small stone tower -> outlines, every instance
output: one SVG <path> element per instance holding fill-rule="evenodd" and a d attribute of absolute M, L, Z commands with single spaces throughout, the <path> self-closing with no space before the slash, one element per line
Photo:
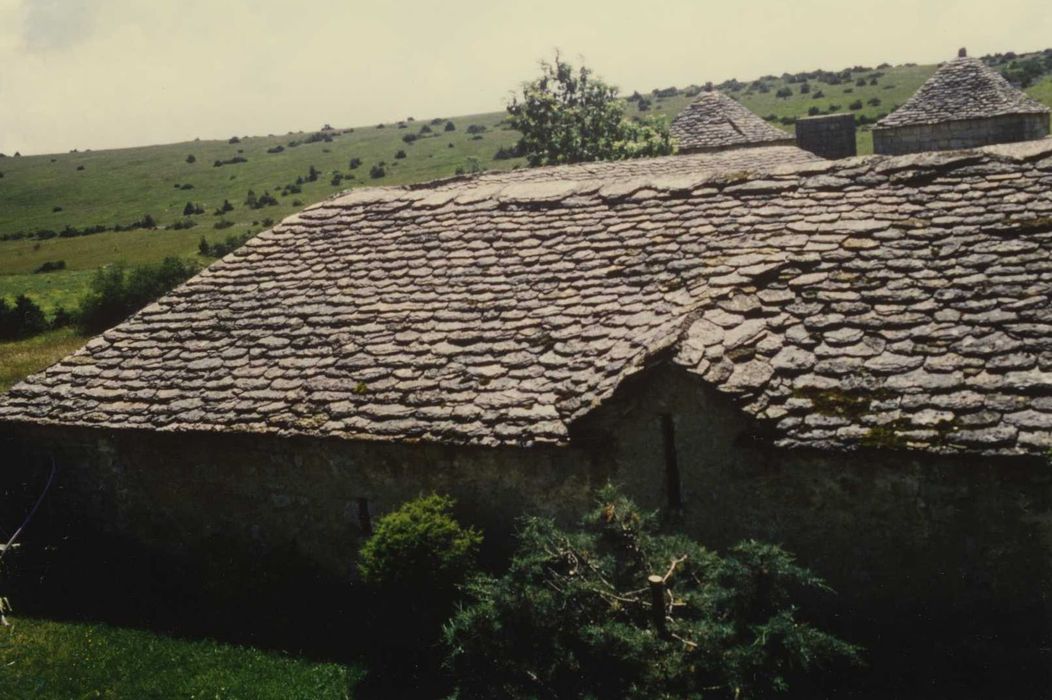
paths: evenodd
<path fill-rule="evenodd" d="M 678 115 L 671 125 L 670 132 L 678 146 L 679 152 L 683 154 L 755 146 L 778 145 L 793 145 L 793 139 L 791 135 L 767 122 L 731 98 L 707 86 L 705 90 Z"/>
<path fill-rule="evenodd" d="M 1001 75 L 977 59 L 968 57 L 963 47 L 957 57 L 941 66 L 902 107 L 878 122 L 873 129 L 874 152 L 884 154 L 895 154 L 967 148 L 990 144 L 1032 140 L 1047 137 L 1050 131 L 1050 109 L 1014 87 Z"/>

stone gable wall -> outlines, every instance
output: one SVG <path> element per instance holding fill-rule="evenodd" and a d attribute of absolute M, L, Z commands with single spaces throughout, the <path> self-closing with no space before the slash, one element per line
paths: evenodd
<path fill-rule="evenodd" d="M 963 149 L 998 143 L 1010 143 L 1044 138 L 1050 134 L 1050 114 L 1026 114 L 1022 115 L 1008 115 L 990 118 L 958 120 L 933 124 L 878 128 L 873 129 L 874 152 L 878 154 L 894 155 L 930 151 Z"/>

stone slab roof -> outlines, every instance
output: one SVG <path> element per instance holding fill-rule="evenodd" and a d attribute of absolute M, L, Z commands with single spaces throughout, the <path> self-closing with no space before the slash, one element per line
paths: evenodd
<path fill-rule="evenodd" d="M 1012 86 L 1001 74 L 985 65 L 980 59 L 969 57 L 958 57 L 944 64 L 898 109 L 878 122 L 874 128 L 932 124 L 957 120 L 978 119 L 1017 114 L 1040 114 L 1050 112 L 1049 108 Z"/>
<path fill-rule="evenodd" d="M 733 99 L 717 91 L 703 92 L 678 115 L 671 125 L 670 131 L 680 150 L 684 152 L 730 148 L 776 143 L 793 144 L 793 136 L 768 123 Z"/>
<path fill-rule="evenodd" d="M 624 379 L 657 361 L 673 361 L 709 382 L 769 429 L 780 445 L 846 449 L 871 444 L 943 452 L 1040 455 L 1052 447 L 1052 139 L 966 151 L 776 164 L 754 170 L 643 175 L 647 161 L 633 163 L 634 177 L 598 179 L 565 177 L 529 181 L 525 172 L 433 184 L 428 187 L 357 189 L 290 217 L 64 360 L 19 384 L 0 400 L 0 420 L 169 431 L 223 431 L 483 445 L 565 444 L 572 424 L 609 398 Z"/>

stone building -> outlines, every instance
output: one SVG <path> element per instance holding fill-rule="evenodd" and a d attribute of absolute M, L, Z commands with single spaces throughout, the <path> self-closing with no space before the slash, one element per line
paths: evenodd
<path fill-rule="evenodd" d="M 19 384 L 0 400 L 5 480 L 26 478 L 54 458 L 69 508 L 176 557 L 219 534 L 234 547 L 291 546 L 322 568 L 346 576 L 369 519 L 431 489 L 455 495 L 464 519 L 485 527 L 490 543 L 499 542 L 520 512 L 542 513 L 572 523 L 597 485 L 613 479 L 646 507 L 662 509 L 669 523 L 720 549 L 749 536 L 782 543 L 838 589 L 830 624 L 901 625 L 876 637 L 904 654 L 934 629 L 961 664 L 987 642 L 1011 646 L 1012 674 L 1047 673 L 1052 577 L 1052 228 L 1052 139 L 962 152 L 826 161 L 785 146 L 493 174 L 415 186 L 353 190 L 293 215 L 67 358 Z"/>
<path fill-rule="evenodd" d="M 692 153 L 768 145 L 790 145 L 795 142 L 791 135 L 771 125 L 733 99 L 715 90 L 709 90 L 703 92 L 679 114 L 669 128 L 680 153 Z"/>
<path fill-rule="evenodd" d="M 990 144 L 1018 142 L 1043 138 L 1050 134 L 1050 109 L 1012 86 L 1002 75 L 988 67 L 981 60 L 967 57 L 963 48 L 959 57 L 941 66 L 906 103 L 876 124 L 873 129 L 874 152 L 882 154 L 897 154 L 969 148 Z"/>

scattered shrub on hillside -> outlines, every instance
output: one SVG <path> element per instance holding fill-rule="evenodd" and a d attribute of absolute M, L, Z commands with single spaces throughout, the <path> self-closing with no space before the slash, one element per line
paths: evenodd
<path fill-rule="evenodd" d="M 455 174 L 459 175 L 480 173 L 484 171 L 484 167 L 482 166 L 480 161 L 477 157 L 469 156 L 463 165 L 456 167 Z"/>
<path fill-rule="evenodd" d="M 272 154 L 282 153 L 285 149 L 285 147 L 281 145 L 277 145 L 267 149 L 266 152 Z"/>
<path fill-rule="evenodd" d="M 792 116 L 784 116 L 779 119 L 780 123 L 784 125 L 792 125 L 796 123 L 798 117 Z"/>
<path fill-rule="evenodd" d="M 395 159 L 402 159 L 406 158 L 406 151 L 399 149 L 394 156 Z"/>
<path fill-rule="evenodd" d="M 33 272 L 36 274 L 53 272 L 54 271 L 63 270 L 66 268 L 66 264 L 64 260 L 59 260 L 57 261 L 46 261 L 36 268 Z"/>
<path fill-rule="evenodd" d="M 843 91 L 844 94 L 850 94 L 854 92 L 854 89 L 852 88 L 845 88 Z"/>
<path fill-rule="evenodd" d="M 196 158 L 194 154 L 190 154 L 186 156 L 185 162 L 191 164 L 192 164 L 196 162 Z"/>
<path fill-rule="evenodd" d="M 517 145 L 498 148 L 493 157 L 496 160 L 501 160 L 519 157 L 521 153 Z"/>
<path fill-rule="evenodd" d="M 637 103 L 637 107 L 639 112 L 645 112 L 650 110 L 652 106 L 652 101 L 647 98 L 641 98 Z"/>
<path fill-rule="evenodd" d="M 825 97 L 823 90 L 819 90 L 813 93 L 812 94 L 812 99 L 820 99 Z"/>
<path fill-rule="evenodd" d="M 257 197 L 253 189 L 249 189 L 247 193 L 246 198 L 243 203 L 250 208 L 257 208 Z"/>
<path fill-rule="evenodd" d="M 383 178 L 386 174 L 386 170 L 384 166 L 380 164 L 376 164 L 371 167 L 370 172 L 370 178 L 376 179 Z"/>
<path fill-rule="evenodd" d="M 354 170 L 361 166 L 362 162 L 361 158 L 356 157 L 352 157 L 349 162 L 349 169 Z"/>
<path fill-rule="evenodd" d="M 860 87 L 864 87 L 867 83 L 867 82 L 865 78 L 858 78 L 855 82 L 855 86 Z"/>
<path fill-rule="evenodd" d="M 425 125 L 421 126 L 420 130 L 419 131 L 420 134 L 429 134 L 433 132 L 433 131 L 430 126 L 425 124 Z"/>
<path fill-rule="evenodd" d="M 809 83 L 803 82 L 800 86 L 799 90 L 800 94 L 809 94 L 811 90 Z"/>
<path fill-rule="evenodd" d="M 251 237 L 251 233 L 246 233 L 239 235 L 228 235 L 223 242 L 209 243 L 203 235 L 199 241 L 198 250 L 199 254 L 206 257 L 221 258 L 240 247 Z"/>
<path fill-rule="evenodd" d="M 55 310 L 49 325 L 51 329 L 57 329 L 66 327 L 73 324 L 75 320 L 74 316 L 65 310 L 63 306 L 58 306 Z"/>
<path fill-rule="evenodd" d="M 878 97 L 873 97 L 867 100 L 867 104 L 871 106 L 879 106 L 881 103 L 881 99 Z"/>
<path fill-rule="evenodd" d="M 169 228 L 173 230 L 184 230 L 192 228 L 196 226 L 196 222 L 187 218 L 174 222 Z"/>
<path fill-rule="evenodd" d="M 85 166 L 83 165 L 78 165 L 76 168 L 77 171 L 81 171 L 85 170 Z"/>
<path fill-rule="evenodd" d="M 871 86 L 875 86 L 878 85 L 878 78 L 874 77 L 870 79 L 868 84 Z"/>
<path fill-rule="evenodd" d="M 289 196 L 290 194 L 301 193 L 303 188 L 298 184 L 293 183 L 284 186 L 282 190 L 282 196 Z"/>
<path fill-rule="evenodd" d="M 38 334 L 48 329 L 48 324 L 42 309 L 34 302 L 23 294 L 16 298 L 13 306 L 9 306 L 7 300 L 0 296 L 0 340 L 12 340 L 30 337 Z"/>
<path fill-rule="evenodd" d="M 193 265 L 173 257 L 168 257 L 161 263 L 128 269 L 122 265 L 114 265 L 99 269 L 92 281 L 90 291 L 81 302 L 77 321 L 85 333 L 94 334 L 110 328 L 192 276 L 197 271 Z"/>
<path fill-rule="evenodd" d="M 113 230 L 119 232 L 140 229 L 154 229 L 158 226 L 156 221 L 150 214 L 146 214 L 140 219 L 124 225 L 116 224 L 112 227 Z"/>
<path fill-rule="evenodd" d="M 310 144 L 311 143 L 323 142 L 330 143 L 334 140 L 331 134 L 327 133 L 316 132 L 310 135 L 305 139 L 304 143 Z"/>
<path fill-rule="evenodd" d="M 411 144 L 415 142 L 419 138 L 417 134 L 411 133 L 404 134 L 401 140 L 407 144 Z"/>
<path fill-rule="evenodd" d="M 222 219 L 213 225 L 215 229 L 220 230 L 233 226 L 235 222 L 226 219 Z"/>
<path fill-rule="evenodd" d="M 857 111 L 863 109 L 863 104 L 861 100 L 855 100 L 849 104 L 849 109 L 853 111 Z"/>
<path fill-rule="evenodd" d="M 483 125 L 471 124 L 466 129 L 467 133 L 472 134 L 479 134 L 483 133 L 487 131 L 487 127 Z"/>
<path fill-rule="evenodd" d="M 52 213 L 57 213 L 63 211 L 63 207 L 57 205 L 52 207 Z"/>
<path fill-rule="evenodd" d="M 333 173 L 333 175 L 330 181 L 330 185 L 336 187 L 340 186 L 344 178 L 343 174 L 337 171 Z"/>
<path fill-rule="evenodd" d="M 300 207 L 304 204 L 302 200 L 298 199 L 294 199 L 292 202 L 292 206 Z"/>
<path fill-rule="evenodd" d="M 548 519 L 528 517 L 520 528 L 518 548 L 505 575 L 475 577 L 466 586 L 469 604 L 459 609 L 445 628 L 448 667 L 453 673 L 458 698 L 506 697 L 599 698 L 771 698 L 820 674 L 858 660 L 858 649 L 801 619 L 795 600 L 802 591 L 811 596 L 828 590 L 825 583 L 778 546 L 745 540 L 721 556 L 682 534 L 658 534 L 655 517 L 642 511 L 609 486 L 599 493 L 599 502 L 577 531 L 564 531 Z"/>
<path fill-rule="evenodd" d="M 445 122 L 444 131 L 448 132 L 453 131 L 457 128 L 456 127 L 453 121 L 450 120 Z"/>
<path fill-rule="evenodd" d="M 262 225 L 266 227 L 269 227 L 274 225 L 274 219 L 270 217 L 265 217 L 262 221 Z"/>
<path fill-rule="evenodd" d="M 787 99 L 793 95 L 792 89 L 787 86 L 779 89 L 775 94 L 777 98 Z"/>
<path fill-rule="evenodd" d="M 248 162 L 247 159 L 242 156 L 235 156 L 231 158 L 226 160 L 218 160 L 214 161 L 214 167 L 219 167 L 232 164 L 236 164 Z"/>
<path fill-rule="evenodd" d="M 215 210 L 213 216 L 221 216 L 226 213 L 234 210 L 234 206 L 226 199 L 224 199 L 223 204 Z"/>
<path fill-rule="evenodd" d="M 807 112 L 809 116 L 816 116 L 821 114 L 821 109 L 817 106 L 810 106 Z"/>
<path fill-rule="evenodd" d="M 189 183 L 185 183 L 180 186 L 181 191 L 182 190 L 190 190 L 194 188 L 194 185 Z"/>
<path fill-rule="evenodd" d="M 236 144 L 240 143 L 241 139 L 237 136 L 233 136 L 228 140 L 228 144 Z"/>
<path fill-rule="evenodd" d="M 320 171 L 316 169 L 313 164 L 309 166 L 308 174 L 305 179 L 310 182 L 317 181 L 320 175 Z"/>
<path fill-rule="evenodd" d="M 183 216 L 189 216 L 196 215 L 204 213 L 204 207 L 200 204 L 196 204 L 192 202 L 188 201 L 184 207 L 183 212 Z"/>
<path fill-rule="evenodd" d="M 385 124 L 381 123 L 376 126 L 377 129 L 383 129 L 385 128 Z"/>

